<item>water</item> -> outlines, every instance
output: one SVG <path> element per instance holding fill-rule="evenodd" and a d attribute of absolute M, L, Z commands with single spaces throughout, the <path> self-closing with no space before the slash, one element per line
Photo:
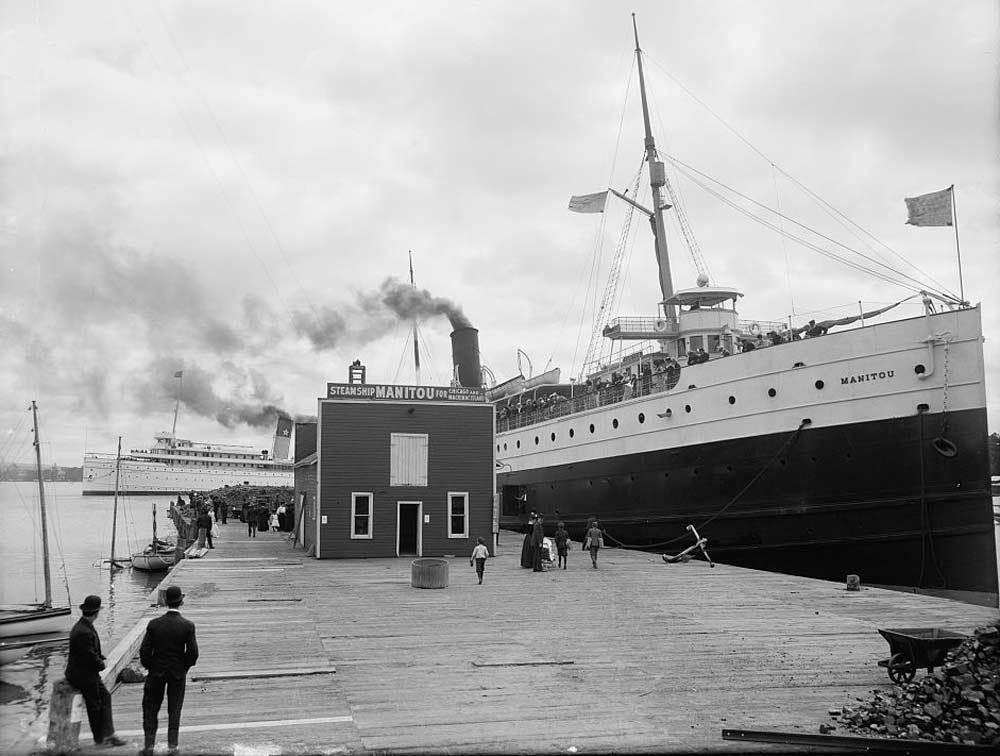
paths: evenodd
<path fill-rule="evenodd" d="M 105 655 L 130 631 L 149 604 L 149 595 L 166 573 L 145 573 L 127 568 L 112 572 L 104 562 L 110 554 L 114 506 L 113 497 L 81 496 L 81 482 L 45 484 L 54 605 L 73 607 L 73 623 L 79 616 L 78 606 L 88 593 L 102 597 L 102 609 L 95 623 Z M 34 649 L 29 655 L 0 669 L 0 753 L 11 752 L 14 744 L 36 741 L 47 733 L 47 710 L 53 684 L 62 677 L 66 662 L 65 644 Z M 0 578 L 0 603 L 32 603 L 44 599 L 37 483 L 0 482 L 0 515 L 3 525 L 0 553 L 3 569 Z M 166 514 L 171 497 L 118 497 L 117 556 L 127 556 L 147 545 L 152 536 L 152 505 L 156 503 L 158 536 L 173 539 L 176 533 Z"/>

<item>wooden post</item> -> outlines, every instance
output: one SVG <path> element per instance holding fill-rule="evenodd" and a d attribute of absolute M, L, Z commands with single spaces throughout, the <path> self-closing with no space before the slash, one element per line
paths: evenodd
<path fill-rule="evenodd" d="M 79 737 L 83 707 L 82 695 L 63 678 L 54 683 L 49 710 L 49 726 L 46 744 L 48 751 L 54 754 L 67 754 L 79 748 Z"/>

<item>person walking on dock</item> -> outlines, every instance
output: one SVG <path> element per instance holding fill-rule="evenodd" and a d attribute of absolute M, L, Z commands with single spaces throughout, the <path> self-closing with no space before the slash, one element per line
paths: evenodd
<path fill-rule="evenodd" d="M 203 506 L 196 520 L 198 529 L 198 548 L 205 548 L 206 540 L 207 539 L 208 548 L 214 549 L 212 537 L 212 519 L 207 506 Z"/>
<path fill-rule="evenodd" d="M 477 539 L 477 544 L 472 553 L 470 560 L 470 566 L 475 565 L 478 578 L 478 583 L 482 585 L 486 560 L 490 556 L 482 536 Z"/>
<path fill-rule="evenodd" d="M 178 750 L 178 737 L 188 669 L 196 664 L 199 654 L 194 623 L 180 615 L 179 608 L 183 603 L 184 594 L 178 586 L 171 586 L 166 589 L 164 599 L 168 608 L 166 613 L 148 623 L 140 649 L 140 663 L 149 671 L 144 686 L 142 701 L 144 745 L 140 756 L 153 756 L 158 726 L 158 717 L 165 693 L 168 701 L 168 718 L 167 737 L 169 754 L 176 754 Z"/>
<path fill-rule="evenodd" d="M 520 563 L 522 568 L 532 568 L 534 561 L 532 554 L 532 550 L 533 528 L 536 515 L 532 511 L 527 522 L 527 531 L 522 544 L 522 549 Z"/>
<path fill-rule="evenodd" d="M 568 553 L 570 538 L 563 522 L 558 522 L 554 537 L 558 555 L 558 566 L 566 570 L 568 559 Z"/>
<path fill-rule="evenodd" d="M 533 572 L 540 572 L 544 571 L 542 565 L 542 551 L 544 544 L 543 516 L 539 513 L 536 517 L 532 532 L 532 546 L 533 568 Z"/>
<path fill-rule="evenodd" d="M 593 568 L 597 569 L 597 557 L 599 549 L 603 546 L 603 533 L 600 527 L 600 523 L 595 519 L 587 533 L 585 541 L 585 548 L 590 550 Z"/>
<path fill-rule="evenodd" d="M 93 624 L 101 608 L 101 597 L 89 594 L 80 606 L 82 616 L 72 628 L 69 638 L 69 651 L 65 673 L 66 681 L 79 691 L 85 702 L 91 731 L 96 744 L 116 747 L 125 745 L 126 741 L 116 736 L 114 727 L 111 695 L 100 678 L 100 673 L 106 666 L 98 634 Z"/>
<path fill-rule="evenodd" d="M 257 514 L 255 504 L 248 503 L 243 505 L 242 513 L 243 519 L 248 528 L 248 537 L 256 537 L 257 523 Z"/>

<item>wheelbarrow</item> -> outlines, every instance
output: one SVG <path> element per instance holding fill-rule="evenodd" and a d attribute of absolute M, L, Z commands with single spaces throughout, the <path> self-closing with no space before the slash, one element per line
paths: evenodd
<path fill-rule="evenodd" d="M 960 633 L 938 628 L 910 628 L 906 629 L 878 629 L 890 646 L 890 657 L 879 661 L 878 665 L 887 668 L 889 679 L 898 684 L 907 683 L 913 679 L 918 668 L 926 668 L 929 673 L 942 663 L 949 650 L 961 644 L 968 636 Z"/>

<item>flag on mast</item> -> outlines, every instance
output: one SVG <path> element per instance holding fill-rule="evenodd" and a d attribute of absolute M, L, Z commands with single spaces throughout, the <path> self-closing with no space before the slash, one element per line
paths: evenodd
<path fill-rule="evenodd" d="M 908 213 L 907 224 L 918 226 L 954 226 L 953 218 L 952 187 L 946 189 L 911 198 L 904 198 Z"/>
<path fill-rule="evenodd" d="M 604 212 L 607 195 L 606 189 L 604 192 L 576 196 L 572 196 L 569 201 L 568 209 L 573 212 L 586 213 L 600 213 Z"/>

